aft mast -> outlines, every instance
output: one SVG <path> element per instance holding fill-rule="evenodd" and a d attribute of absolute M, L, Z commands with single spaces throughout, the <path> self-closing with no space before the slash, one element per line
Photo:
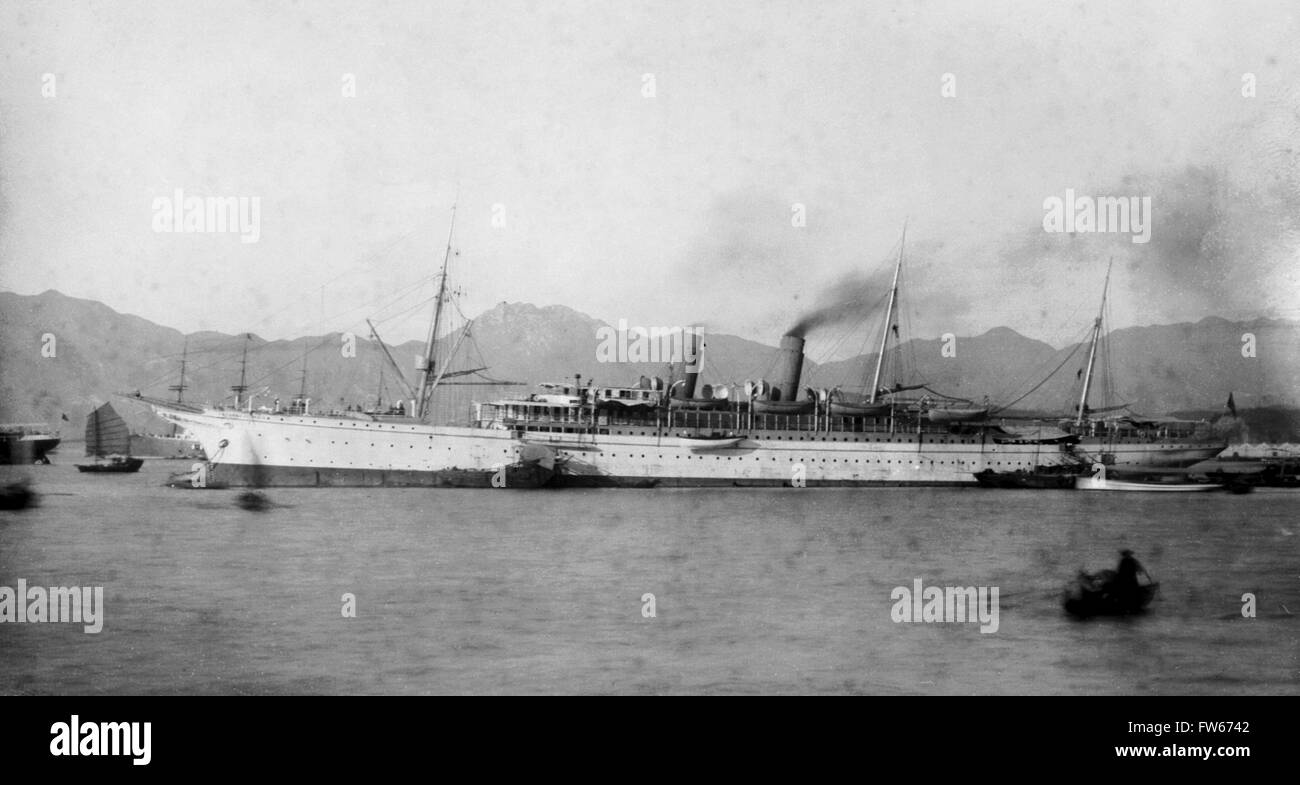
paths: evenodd
<path fill-rule="evenodd" d="M 183 402 L 183 393 L 187 386 L 185 383 L 185 374 L 187 361 L 188 343 L 188 336 L 185 340 L 180 367 L 180 378 L 178 384 L 169 386 L 169 391 L 175 391 L 177 395 L 176 400 L 177 404 Z"/>
<path fill-rule="evenodd" d="M 431 393 L 441 375 L 436 375 L 435 360 L 435 350 L 437 334 L 441 324 L 443 304 L 446 296 L 448 268 L 451 251 L 455 220 L 456 206 L 452 206 L 451 221 L 441 274 L 433 321 L 427 339 L 423 366 L 420 370 L 419 395 L 415 417 L 422 420 L 427 416 Z"/>
<path fill-rule="evenodd" d="M 176 392 L 176 403 L 183 403 L 183 394 L 187 387 L 185 380 L 185 374 L 187 362 L 188 344 L 188 336 L 185 339 L 180 367 L 180 376 L 178 384 L 169 386 L 168 390 Z M 173 437 L 181 435 L 179 425 L 173 424 L 171 434 Z"/>
<path fill-rule="evenodd" d="M 1094 324 L 1088 360 L 1084 378 L 1084 382 L 1075 422 L 1077 428 L 1082 426 L 1085 415 L 1100 334 L 1108 291 L 1108 287 L 1113 261 L 1113 256 L 1108 264 L 1100 310 Z"/>
<path fill-rule="evenodd" d="M 246 384 L 246 374 L 248 343 L 251 339 L 251 333 L 246 335 L 241 362 L 241 372 L 239 384 L 231 387 L 231 391 L 236 393 L 235 402 L 235 410 L 240 407 L 242 394 L 247 391 L 248 387 Z"/>
<path fill-rule="evenodd" d="M 873 404 L 877 402 L 880 379 L 889 335 L 891 328 L 894 308 L 896 300 L 906 235 L 906 221 L 903 229 L 898 258 L 892 284 L 887 310 L 885 324 L 871 389 L 869 402 Z"/>
<path fill-rule="evenodd" d="M 300 389 L 298 393 L 291 403 L 291 411 L 301 414 L 306 414 L 308 407 L 306 394 L 307 380 L 307 366 L 308 356 L 310 349 L 304 351 L 303 363 L 300 374 Z"/>

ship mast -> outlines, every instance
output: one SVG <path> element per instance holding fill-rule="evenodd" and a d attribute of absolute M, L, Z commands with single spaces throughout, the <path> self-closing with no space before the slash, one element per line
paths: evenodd
<path fill-rule="evenodd" d="M 187 359 L 188 341 L 188 337 L 186 337 L 184 345 L 180 369 L 180 379 L 178 384 L 169 386 L 168 390 L 177 392 L 176 402 L 183 402 L 183 391 L 188 388 L 185 382 L 185 374 Z"/>
<path fill-rule="evenodd" d="M 236 394 L 235 405 L 236 410 L 240 407 L 242 393 L 247 390 L 246 379 L 247 349 L 249 340 L 251 340 L 251 334 L 246 334 L 246 336 L 241 363 L 241 374 L 239 384 L 230 388 Z"/>
<path fill-rule="evenodd" d="M 300 389 L 297 400 L 305 402 L 306 398 L 307 372 L 307 366 L 308 352 L 305 351 L 301 373 Z"/>
<path fill-rule="evenodd" d="M 1101 305 L 1098 316 L 1094 323 L 1092 338 L 1082 391 L 1075 422 L 1076 427 L 1081 427 L 1085 416 L 1086 407 L 1093 371 L 1106 301 L 1113 256 L 1108 264 Z"/>
<path fill-rule="evenodd" d="M 441 322 L 443 305 L 446 294 L 448 266 L 451 250 L 454 230 L 456 206 L 452 207 L 451 221 L 441 274 L 433 321 L 430 327 L 426 347 L 423 366 L 420 370 L 419 397 L 417 404 L 416 417 L 422 420 L 427 414 L 431 392 L 439 377 L 435 377 L 435 343 Z"/>
<path fill-rule="evenodd" d="M 897 295 L 899 275 L 903 258 L 903 248 L 905 244 L 906 230 L 906 223 L 905 221 L 901 240 L 899 253 L 888 303 L 886 318 L 872 385 L 869 402 L 874 404 L 877 400 L 880 379 L 888 338 L 891 328 L 893 311 Z"/>

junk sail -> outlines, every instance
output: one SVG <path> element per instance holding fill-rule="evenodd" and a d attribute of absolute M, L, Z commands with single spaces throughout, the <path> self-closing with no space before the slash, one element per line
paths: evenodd
<path fill-rule="evenodd" d="M 94 464 L 76 464 L 78 471 L 97 473 L 101 472 L 128 473 L 137 471 L 143 464 L 143 459 L 129 457 L 130 443 L 130 433 L 126 423 L 110 405 L 106 403 L 87 416 L 86 434 L 86 455 L 96 457 Z"/>
<path fill-rule="evenodd" d="M 88 415 L 85 434 L 86 446 L 86 456 L 105 457 L 109 455 L 128 455 L 130 448 L 130 436 L 127 424 L 113 408 L 110 403 L 106 403 Z"/>

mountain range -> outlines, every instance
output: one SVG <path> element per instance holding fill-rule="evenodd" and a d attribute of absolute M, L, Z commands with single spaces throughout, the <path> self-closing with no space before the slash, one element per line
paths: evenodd
<path fill-rule="evenodd" d="M 64 422 L 64 436 L 78 439 L 86 413 L 108 399 L 137 430 L 163 432 L 164 424 L 113 393 L 136 391 L 159 397 L 175 396 L 168 388 L 178 383 L 183 350 L 186 358 L 185 400 L 205 402 L 229 401 L 247 347 L 246 383 L 258 406 L 288 400 L 303 389 L 319 408 L 374 404 L 383 384 L 385 402 L 404 397 L 376 342 L 342 333 L 269 341 L 253 336 L 200 332 L 189 335 L 112 309 L 101 303 L 49 291 L 34 296 L 0 291 L 0 422 Z M 1132 327 L 1108 333 L 1099 356 L 1090 406 L 1127 403 L 1139 412 L 1222 411 L 1230 392 L 1238 409 L 1298 406 L 1300 398 L 1300 322 L 1264 319 L 1236 322 L 1210 316 L 1195 323 Z M 597 350 L 607 323 L 562 306 L 503 302 L 476 318 L 457 355 L 457 367 L 489 367 L 480 374 L 445 379 L 446 405 L 463 414 L 471 400 L 500 395 L 508 388 L 486 385 L 487 379 L 525 383 L 514 391 L 532 390 L 535 382 L 572 380 L 576 373 L 601 385 L 631 385 L 641 376 L 670 376 L 666 363 L 600 363 Z M 977 336 L 905 341 L 890 353 L 883 384 L 923 382 L 937 393 L 1028 411 L 1066 415 L 1077 401 L 1088 345 L 1056 348 L 1001 326 Z M 729 334 L 705 335 L 705 383 L 743 383 L 746 379 L 773 378 L 778 349 Z M 804 361 L 803 385 L 862 389 L 875 363 L 874 353 L 832 362 Z M 389 348 L 407 379 L 414 382 L 413 360 L 424 347 L 414 340 Z M 439 340 L 439 356 L 453 348 L 455 335 Z"/>

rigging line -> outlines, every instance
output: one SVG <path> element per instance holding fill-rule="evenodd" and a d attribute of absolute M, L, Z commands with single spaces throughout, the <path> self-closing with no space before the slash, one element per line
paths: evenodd
<path fill-rule="evenodd" d="M 212 362 L 206 365 L 200 366 L 189 365 L 188 369 L 188 373 L 192 376 L 199 372 L 209 370 L 223 366 L 231 359 L 228 353 L 220 356 Z M 138 385 L 138 389 L 146 389 L 169 379 L 174 378 L 175 370 L 173 369 L 159 375 L 143 384 Z M 189 353 L 193 355 L 194 351 Z"/>
<path fill-rule="evenodd" d="M 873 375 L 873 363 L 867 361 L 862 364 L 862 369 L 860 387 L 869 391 L 870 381 Z M 863 355 L 869 358 L 875 354 L 875 344 L 873 340 L 874 334 L 864 335 Z M 879 313 L 879 306 L 888 299 L 889 295 L 887 292 L 873 303 L 872 308 L 873 315 Z M 883 330 L 888 330 L 890 325 L 886 324 L 889 320 L 888 313 L 877 316 Z M 885 361 L 882 365 L 882 373 L 889 364 L 887 356 Z M 897 349 L 897 341 L 894 341 L 894 349 Z M 868 350 L 872 350 L 871 354 L 867 354 Z M 889 352 L 892 354 L 893 348 Z"/>
<path fill-rule="evenodd" d="M 865 355 L 872 341 L 873 334 L 866 328 L 872 320 L 872 316 L 880 311 L 880 307 L 887 301 L 888 293 L 868 302 L 861 298 L 859 302 L 867 305 L 861 316 L 846 327 L 843 337 L 839 343 L 845 342 L 852 333 L 860 331 L 862 336 L 862 343 L 855 357 Z"/>
<path fill-rule="evenodd" d="M 1051 356 L 1040 362 L 1012 384 L 1006 387 L 1006 394 L 1012 394 L 1031 379 L 1043 378 L 1043 370 L 1053 361 Z M 1072 352 L 1077 350 L 1084 342 L 1091 328 L 1081 328 L 1067 345 L 1073 344 L 1076 348 Z M 1003 398 L 1001 392 L 996 398 Z M 1054 371 L 1046 375 L 1048 379 Z"/>
<path fill-rule="evenodd" d="M 1107 380 L 1106 385 L 1107 405 L 1120 400 L 1115 387 L 1115 378 L 1113 363 L 1112 344 L 1109 333 L 1105 338 L 1105 364 Z M 1113 332 L 1114 321 L 1111 310 L 1113 300 L 1108 298 L 1106 309 L 1106 322 Z"/>
<path fill-rule="evenodd" d="M 380 325 L 408 315 L 418 309 L 426 307 L 432 301 L 436 298 L 436 294 L 415 303 L 409 307 L 386 318 L 382 319 L 372 318 L 372 320 L 376 325 Z"/>
<path fill-rule="evenodd" d="M 376 298 L 325 317 L 325 321 L 336 324 L 344 317 L 356 311 L 363 309 L 371 309 L 371 313 L 381 312 L 386 308 L 392 308 L 397 302 L 415 292 L 428 281 L 421 280 L 396 293 L 383 294 Z M 360 327 L 360 323 L 355 320 L 346 324 L 347 327 Z M 386 319 L 376 319 L 375 322 L 382 323 L 394 317 L 390 317 Z M 296 327 L 293 329 L 306 329 L 306 327 Z"/>
<path fill-rule="evenodd" d="M 927 385 L 922 385 L 921 388 L 939 397 L 949 401 L 963 402 L 972 404 L 975 402 L 970 399 L 959 397 L 941 392 Z"/>
<path fill-rule="evenodd" d="M 304 356 L 316 351 L 328 344 L 333 342 L 334 336 L 328 336 L 315 345 L 308 349 L 302 354 L 295 354 L 294 357 L 287 362 L 256 378 L 247 384 L 249 387 L 259 384 L 287 367 L 300 361 Z"/>
<path fill-rule="evenodd" d="M 148 388 L 166 379 L 173 378 L 178 370 L 168 364 L 168 368 L 164 371 L 160 371 L 156 376 L 137 386 L 142 389 Z M 197 367 L 187 362 L 187 370 L 191 372 L 198 370 L 205 370 L 216 365 L 220 361 L 215 361 L 211 364 L 203 367 Z M 158 361 L 170 360 L 170 357 L 160 357 Z"/>
<path fill-rule="evenodd" d="M 418 279 L 413 283 L 395 293 L 391 292 L 383 294 L 373 299 L 323 317 L 325 323 L 337 323 L 345 316 L 363 308 L 372 308 L 379 310 L 390 307 L 397 302 L 416 291 L 427 283 L 433 276 L 426 276 Z M 310 329 L 311 325 L 319 323 L 317 319 L 314 318 L 291 324 L 291 330 L 300 331 Z M 270 316 L 274 316 L 289 310 L 297 310 L 291 305 L 276 309 Z M 270 322 L 269 317 L 258 323 L 264 325 Z M 346 326 L 360 326 L 354 322 Z"/>
<path fill-rule="evenodd" d="M 420 291 L 426 286 L 434 283 L 437 277 L 436 274 L 430 274 L 418 278 L 413 281 L 406 287 L 395 291 L 391 298 L 395 302 L 401 298 Z M 374 314 L 372 317 L 378 315 Z"/>
<path fill-rule="evenodd" d="M 232 351 L 242 354 L 242 345 L 232 349 L 228 340 L 224 346 L 216 344 L 206 349 L 190 349 L 189 355 L 208 353 L 219 354 L 214 361 L 205 365 L 191 366 L 191 373 L 196 374 L 223 366 L 230 361 Z M 140 385 L 140 389 L 146 389 L 173 377 L 174 371 L 168 370 Z M 266 350 L 278 344 L 291 344 L 301 339 L 282 341 L 267 341 L 260 345 L 249 349 L 249 354 L 255 354 Z M 304 355 L 318 350 L 335 339 L 333 334 L 321 338 L 318 343 L 305 350 Z M 161 359 L 173 359 L 181 355 L 161 355 Z M 425 303 L 420 303 L 407 310 L 411 310 Z M 263 377 L 252 382 L 262 381 Z M 239 336 L 232 336 L 231 340 Z M 302 357 L 301 353 L 295 357 Z M 278 372 L 278 368 L 272 373 Z"/>
<path fill-rule="evenodd" d="M 248 331 L 242 331 L 233 335 L 224 335 L 219 339 L 213 339 L 213 342 L 205 347 L 191 345 L 188 352 L 189 356 L 218 353 L 223 354 L 230 352 L 232 342 L 236 340 L 244 340 L 242 336 L 246 335 Z M 183 353 L 175 353 L 155 355 L 158 359 L 166 360 L 175 359 L 182 357 Z M 192 338 L 193 333 L 185 336 Z"/>
<path fill-rule="evenodd" d="M 909 374 L 919 378 L 919 368 L 916 358 L 916 346 L 914 341 L 909 341 L 906 345 L 906 354 L 904 354 L 904 346 L 901 339 L 901 334 L 914 335 L 912 328 L 912 317 L 915 313 L 917 306 L 914 298 L 906 297 L 897 307 L 897 323 L 903 328 L 895 337 L 899 344 L 898 366 L 894 369 L 896 377 L 903 377 Z M 908 277 L 910 270 L 900 268 L 898 287 L 900 291 L 910 293 Z M 889 329 L 893 330 L 893 325 L 889 325 Z"/>
<path fill-rule="evenodd" d="M 705 365 L 705 372 L 701 376 L 701 382 L 705 378 L 711 377 L 717 379 L 716 383 L 725 384 L 741 384 L 735 378 L 729 374 L 722 363 L 717 362 L 716 358 L 711 358 L 706 354 Z"/>
<path fill-rule="evenodd" d="M 854 325 L 848 325 L 841 333 L 839 338 L 830 343 L 825 351 L 819 352 L 817 359 L 805 355 L 807 360 L 815 363 L 817 367 L 806 375 L 810 386 L 817 386 L 812 382 L 825 374 L 822 369 L 823 365 L 833 362 L 832 358 L 854 329 Z"/>
<path fill-rule="evenodd" d="M 872 342 L 872 336 L 869 331 L 864 329 L 862 336 L 862 342 L 855 357 L 864 357 L 868 356 Z M 870 319 L 864 317 L 863 322 L 864 326 Z M 865 375 L 865 368 L 867 364 L 864 360 L 863 366 Z M 862 381 L 862 386 L 865 386 L 865 376 Z M 873 305 L 873 309 L 877 306 Z"/>
<path fill-rule="evenodd" d="M 996 408 L 990 411 L 990 415 L 1006 410 L 1028 397 L 1045 384 L 1063 367 L 1070 361 L 1083 345 L 1081 343 L 1076 345 L 1064 359 L 1051 373 L 1023 395 L 1016 399 L 1002 406 Z"/>
<path fill-rule="evenodd" d="M 273 317 L 284 311 L 290 310 L 301 311 L 298 305 L 310 296 L 314 297 L 320 290 L 346 276 L 364 274 L 363 270 L 356 269 L 362 264 L 372 262 L 387 256 L 392 249 L 400 243 L 406 240 L 421 230 L 418 226 L 397 237 L 382 247 L 351 262 L 347 269 L 330 279 L 312 288 L 311 293 L 303 293 L 284 307 L 273 311 L 260 322 L 254 322 L 254 327 L 267 326 Z"/>
<path fill-rule="evenodd" d="M 832 376 L 823 369 L 823 365 L 837 363 L 835 356 L 854 333 L 862 333 L 862 342 L 854 353 L 844 359 L 845 363 L 866 356 L 871 339 L 870 330 L 861 330 L 862 326 L 866 324 L 868 318 L 864 317 L 844 330 L 844 334 L 822 354 L 823 359 L 815 362 L 819 364 L 814 373 L 809 374 L 810 378 L 817 378 L 826 386 L 837 387 L 849 385 L 844 376 L 858 376 L 854 372 L 855 365 L 847 365 L 836 373 L 840 376 Z"/>
<path fill-rule="evenodd" d="M 1057 324 L 1074 324 L 1081 323 L 1081 320 L 1076 321 L 1076 317 L 1083 306 L 1083 302 L 1082 298 L 1076 298 L 1074 302 L 1074 307 L 1070 313 L 1062 320 Z M 1060 341 L 1060 335 L 1058 331 L 1055 335 L 1055 340 Z"/>

